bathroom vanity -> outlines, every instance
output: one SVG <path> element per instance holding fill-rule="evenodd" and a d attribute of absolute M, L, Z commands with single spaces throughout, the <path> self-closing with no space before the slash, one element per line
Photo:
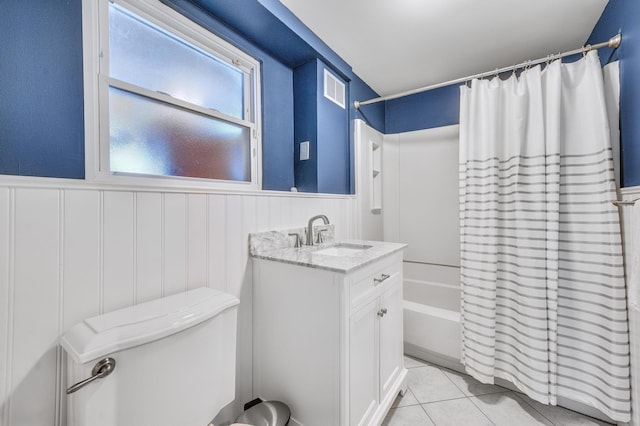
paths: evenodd
<path fill-rule="evenodd" d="M 292 408 L 292 424 L 308 426 L 346 425 L 377 425 L 381 423 L 398 393 L 406 391 L 406 370 L 403 365 L 402 304 L 402 251 L 405 244 L 365 241 L 332 242 L 318 246 L 290 247 L 252 250 L 254 282 L 254 348 L 254 382 L 255 396 L 267 400 L 282 400 Z"/>

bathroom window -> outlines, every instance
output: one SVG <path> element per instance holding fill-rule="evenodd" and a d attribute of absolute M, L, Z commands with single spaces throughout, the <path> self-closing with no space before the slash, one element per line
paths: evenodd
<path fill-rule="evenodd" d="M 97 114 L 99 147 L 95 151 L 96 179 L 103 180 L 166 185 L 169 178 L 173 187 L 177 185 L 250 189 L 258 189 L 260 159 L 259 62 L 156 0 L 85 0 L 83 7 L 88 4 L 95 12 L 100 30 L 97 53 Z"/>

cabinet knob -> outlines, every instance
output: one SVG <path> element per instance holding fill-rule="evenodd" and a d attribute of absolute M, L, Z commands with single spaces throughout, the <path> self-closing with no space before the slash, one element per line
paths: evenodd
<path fill-rule="evenodd" d="M 380 278 L 374 278 L 374 284 L 377 285 L 381 283 L 387 279 L 390 278 L 390 275 L 386 274 L 382 273 L 384 274 L 381 274 Z"/>
<path fill-rule="evenodd" d="M 383 317 L 383 316 L 388 313 L 387 308 L 383 308 L 379 310 L 377 314 L 379 317 Z"/>

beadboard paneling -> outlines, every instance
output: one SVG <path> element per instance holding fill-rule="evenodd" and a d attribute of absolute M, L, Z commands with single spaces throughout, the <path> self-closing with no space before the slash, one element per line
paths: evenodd
<path fill-rule="evenodd" d="M 187 259 L 188 263 L 187 268 L 187 288 L 192 289 L 207 286 L 208 282 L 207 261 L 208 256 L 207 233 L 207 204 L 206 195 L 202 194 L 189 194 L 187 200 L 187 243 Z"/>
<path fill-rule="evenodd" d="M 99 243 L 101 239 L 101 194 L 96 191 L 82 191 L 70 190 L 64 192 L 64 205 L 63 274 L 63 320 L 62 329 L 65 330 L 85 318 L 98 315 L 101 308 L 101 247 Z"/>
<path fill-rule="evenodd" d="M 162 273 L 163 239 L 162 194 L 156 193 L 137 193 L 136 198 L 136 272 L 135 280 L 136 284 L 136 304 L 162 297 L 162 286 L 163 278 Z"/>
<path fill-rule="evenodd" d="M 354 231 L 355 199 L 346 197 L 291 196 L 287 194 L 219 194 L 113 190 L 84 187 L 76 183 L 52 185 L 50 180 L 40 187 L 35 179 L 25 179 L 26 185 L 0 183 L 0 425 L 66 425 L 66 398 L 65 355 L 58 345 L 59 335 L 84 318 L 201 286 L 207 286 L 228 292 L 240 297 L 238 328 L 236 401 L 227 418 L 238 414 L 242 404 L 253 398 L 252 379 L 252 275 L 248 252 L 248 232 L 304 226 L 313 214 L 326 214 L 336 226 L 337 234 L 343 238 L 358 238 Z"/>
<path fill-rule="evenodd" d="M 186 212 L 187 208 L 186 199 L 186 194 L 180 194 L 173 193 L 169 194 L 164 194 L 163 217 L 164 215 L 163 228 L 164 241 L 163 246 L 164 280 L 163 291 L 163 297 L 185 291 L 187 287 L 186 279 L 187 277 L 187 262 L 186 258 L 187 254 L 187 233 Z"/>
<path fill-rule="evenodd" d="M 11 324 L 13 304 L 9 302 L 13 299 L 12 281 L 10 265 L 12 266 L 13 240 L 13 218 L 14 214 L 12 210 L 14 204 L 12 200 L 13 192 L 7 188 L 0 188 L 0 424 L 8 425 L 8 417 L 9 411 L 6 402 L 11 391 L 10 386 L 11 352 Z"/>
<path fill-rule="evenodd" d="M 226 274 L 227 270 L 226 265 L 227 252 L 226 248 L 227 232 L 226 224 L 227 220 L 226 196 L 216 194 L 210 196 L 208 201 L 209 233 L 209 246 L 210 250 L 209 265 L 209 282 L 208 286 L 214 289 L 222 291 L 226 291 L 226 287 L 227 279 Z"/>
<path fill-rule="evenodd" d="M 226 229 L 227 235 L 226 248 L 227 252 L 226 265 L 226 292 L 240 298 L 242 289 L 242 282 L 248 249 L 247 239 L 242 237 L 243 233 L 243 220 L 244 216 L 242 211 L 243 201 L 241 196 L 232 195 L 227 197 L 226 208 L 227 212 L 226 217 Z"/>
<path fill-rule="evenodd" d="M 270 197 L 256 197 L 256 232 L 269 231 L 270 220 L 269 213 L 269 205 Z"/>
<path fill-rule="evenodd" d="M 101 312 L 108 312 L 133 305 L 135 298 L 134 266 L 135 262 L 135 221 L 134 200 L 135 194 L 128 192 L 116 192 L 108 191 L 103 194 L 102 213 L 103 217 L 102 226 L 102 252 L 103 272 L 102 307 Z"/>
<path fill-rule="evenodd" d="M 56 409 L 57 341 L 59 333 L 60 285 L 61 232 L 60 205 L 60 190 L 25 189 L 15 191 L 15 208 L 14 229 L 15 235 L 13 265 L 14 269 L 12 311 L 12 339 L 8 348 L 11 356 L 11 404 L 9 408 L 9 425 L 35 425 L 48 418 L 51 424 L 56 416 Z"/>

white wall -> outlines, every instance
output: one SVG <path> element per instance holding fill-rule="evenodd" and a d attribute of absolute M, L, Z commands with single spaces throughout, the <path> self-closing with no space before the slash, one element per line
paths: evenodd
<path fill-rule="evenodd" d="M 399 134 L 399 179 L 398 184 L 399 236 L 401 241 L 410 244 L 405 253 L 405 260 L 409 261 L 456 266 L 460 263 L 459 255 L 458 178 L 458 125 Z"/>
<path fill-rule="evenodd" d="M 372 160 L 371 156 L 372 144 L 375 143 L 379 145 L 383 144 L 384 135 L 366 124 L 363 120 L 356 119 L 354 127 L 356 193 L 358 200 L 359 209 L 358 222 L 358 227 L 362 239 L 369 240 L 383 240 L 383 219 L 384 211 L 377 210 L 372 211 L 371 207 L 372 201 Z M 383 178 L 385 175 L 384 164 L 381 172 Z M 383 189 L 383 200 L 386 195 Z"/>
<path fill-rule="evenodd" d="M 383 156 L 382 161 L 384 174 L 383 175 L 383 235 L 384 241 L 400 242 L 399 229 L 400 224 L 399 199 L 400 180 L 399 147 L 399 135 L 395 134 L 391 135 L 385 135 L 383 141 Z"/>
<path fill-rule="evenodd" d="M 385 181 L 383 204 L 384 218 L 384 240 L 404 242 L 408 244 L 405 254 L 404 279 L 406 283 L 442 286 L 458 289 L 460 256 L 459 245 L 458 185 L 458 125 L 390 135 L 385 135 L 383 157 L 384 161 Z M 434 306 L 444 309 L 452 308 L 434 296 L 432 302 Z"/>
<path fill-rule="evenodd" d="M 313 214 L 326 214 L 334 224 L 339 238 L 356 238 L 356 200 L 352 197 L 311 196 L 271 193 L 248 195 L 139 191 L 92 186 L 84 182 L 56 179 L 0 177 L 0 425 L 65 425 L 65 355 L 57 340 L 69 327 L 85 318 L 196 287 L 207 286 L 228 292 L 240 298 L 238 337 L 237 394 L 235 412 L 252 397 L 251 319 L 252 297 L 251 263 L 248 258 L 248 232 L 303 226 Z"/>

